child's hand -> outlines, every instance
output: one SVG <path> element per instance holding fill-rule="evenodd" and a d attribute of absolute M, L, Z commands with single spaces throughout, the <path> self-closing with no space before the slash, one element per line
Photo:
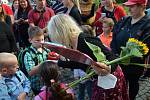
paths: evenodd
<path fill-rule="evenodd" d="M 23 92 L 19 94 L 18 99 L 19 100 L 26 100 L 26 94 L 27 93 Z"/>

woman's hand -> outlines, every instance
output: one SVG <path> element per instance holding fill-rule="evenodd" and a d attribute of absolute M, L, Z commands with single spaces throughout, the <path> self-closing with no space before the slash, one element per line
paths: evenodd
<path fill-rule="evenodd" d="M 22 24 L 24 20 L 25 19 L 19 18 L 21 19 L 15 20 L 15 23 L 20 24 Z"/>
<path fill-rule="evenodd" d="M 96 65 L 92 65 L 92 68 L 95 70 L 96 74 L 104 76 L 110 73 L 111 73 L 111 67 L 106 65 L 106 64 L 98 62 L 97 63 Z"/>

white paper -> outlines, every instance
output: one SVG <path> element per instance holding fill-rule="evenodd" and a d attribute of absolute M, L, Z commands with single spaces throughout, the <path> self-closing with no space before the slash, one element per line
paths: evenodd
<path fill-rule="evenodd" d="M 110 74 L 109 74 L 105 76 L 98 76 L 98 81 L 97 85 L 102 88 L 106 89 L 110 89 L 115 87 L 117 80 L 117 79 L 114 75 Z"/>

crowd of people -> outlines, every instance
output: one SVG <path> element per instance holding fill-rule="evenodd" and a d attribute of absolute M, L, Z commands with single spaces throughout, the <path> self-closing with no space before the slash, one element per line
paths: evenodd
<path fill-rule="evenodd" d="M 95 5 L 94 0 L 90 12 L 86 15 L 82 13 L 82 9 L 80 9 L 80 0 L 35 0 L 34 3 L 28 0 L 13 0 L 11 6 L 6 4 L 0 0 L 0 75 L 0 100 L 28 100 L 32 99 L 37 100 L 85 100 L 86 94 L 89 100 L 135 100 L 139 90 L 139 80 L 142 76 L 146 77 L 150 77 L 150 69 L 136 65 L 125 64 L 127 65 L 119 64 L 114 64 L 110 66 L 98 61 L 93 52 L 89 47 L 86 42 L 93 44 L 99 47 L 106 57 L 108 61 L 118 58 L 121 52 L 121 47 L 125 47 L 126 44 L 129 38 L 134 38 L 145 43 L 150 50 L 150 7 L 147 9 L 148 0 L 129 0 L 120 5 L 114 0 L 101 0 L 101 2 L 98 9 L 94 9 Z M 53 51 L 47 48 L 42 45 L 45 41 L 63 45 L 66 48 L 77 50 L 91 57 L 97 64 L 95 65 L 89 65 L 68 59 L 56 53 L 57 59 L 52 59 L 54 55 L 50 57 Z M 68 89 L 64 92 L 61 91 L 61 87 L 68 87 L 64 84 L 70 84 L 62 80 L 68 77 L 63 76 L 62 69 L 66 73 L 70 71 L 70 76 L 74 76 L 74 81 L 87 75 L 86 71 L 89 69 L 94 69 L 96 75 L 89 79 L 83 81 L 78 84 L 77 96 L 72 89 Z M 98 76 L 106 76 L 109 74 L 113 74 L 117 79 L 117 81 L 114 88 L 105 89 L 97 85 L 98 81 Z M 131 63 L 138 63 L 147 65 L 150 64 L 150 51 L 142 57 L 137 57 L 131 58 Z M 93 17 L 95 18 L 90 25 L 86 21 Z M 83 0 L 82 2 L 88 3 L 90 0 Z M 128 12 L 126 12 L 124 6 L 128 7 Z"/>

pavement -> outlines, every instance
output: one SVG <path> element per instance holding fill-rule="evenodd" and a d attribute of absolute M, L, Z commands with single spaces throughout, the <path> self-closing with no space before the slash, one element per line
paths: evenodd
<path fill-rule="evenodd" d="M 150 100 L 150 78 L 143 78 L 145 79 L 141 78 L 139 82 L 140 86 L 138 95 L 136 96 L 136 100 Z"/>

